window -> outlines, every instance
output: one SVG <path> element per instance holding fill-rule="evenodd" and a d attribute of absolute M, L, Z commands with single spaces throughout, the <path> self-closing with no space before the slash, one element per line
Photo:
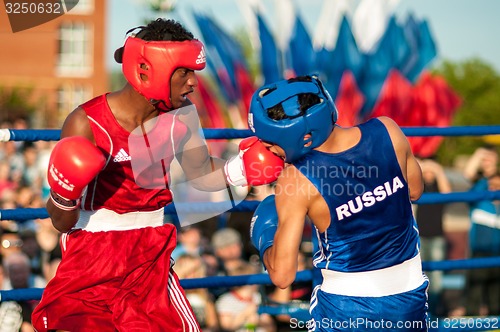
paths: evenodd
<path fill-rule="evenodd" d="M 94 0 L 62 0 L 62 4 L 65 8 L 65 12 L 71 14 L 76 14 L 80 15 L 85 14 L 92 14 L 94 10 Z"/>
<path fill-rule="evenodd" d="M 58 121 L 62 123 L 69 113 L 81 104 L 91 99 L 93 92 L 91 86 L 87 85 L 68 83 L 58 88 L 57 93 L 57 99 Z"/>
<path fill-rule="evenodd" d="M 59 29 L 58 53 L 57 74 L 58 76 L 81 77 L 89 77 L 92 73 L 92 44 L 90 27 L 82 22 L 66 22 L 61 25 Z"/>

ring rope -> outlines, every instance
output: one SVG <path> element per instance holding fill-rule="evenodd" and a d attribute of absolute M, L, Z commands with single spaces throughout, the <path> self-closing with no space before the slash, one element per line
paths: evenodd
<path fill-rule="evenodd" d="M 500 191 L 473 191 L 469 192 L 458 192 L 442 194 L 440 193 L 426 193 L 422 194 L 421 198 L 414 202 L 416 204 L 434 204 L 445 203 L 468 202 L 472 202 L 484 200 L 500 200 Z M 7 220 L 24 221 L 36 219 L 44 219 L 49 217 L 46 208 L 17 208 L 15 209 L 0 209 L 0 220 Z M 187 206 L 192 213 L 211 212 L 219 212 L 223 208 L 227 206 L 227 202 L 198 202 L 195 204 L 189 203 L 180 203 L 184 206 Z M 243 201 L 227 212 L 243 212 L 254 211 L 261 201 Z M 171 204 L 165 207 L 165 214 L 171 215 L 176 213 L 175 204 Z"/>
<path fill-rule="evenodd" d="M 263 285 L 272 285 L 269 275 L 265 273 L 239 276 L 216 276 L 203 278 L 181 279 L 181 286 L 185 289 L 209 288 L 222 287 L 231 287 L 254 284 Z M 442 270 L 444 271 L 485 268 L 496 267 L 500 266 L 500 257 L 493 257 L 454 260 L 432 261 L 422 262 L 422 267 L 424 271 Z M 26 288 L 28 289 L 0 290 L 0 301 L 22 301 L 35 299 L 36 300 L 40 299 L 43 292 L 43 288 Z M 313 269 L 297 272 L 295 282 L 311 281 L 313 276 Z"/>
<path fill-rule="evenodd" d="M 14 209 L 0 209 L 0 220 L 5 220 L 24 221 L 38 219 L 44 219 L 49 217 L 47 210 L 44 208 L 18 208 Z"/>
<path fill-rule="evenodd" d="M 466 126 L 444 127 L 400 127 L 406 136 L 423 136 L 427 137 L 432 136 L 476 136 L 500 134 L 500 125 L 482 125 L 480 126 Z M 0 129 L 0 141 L 35 141 L 39 140 L 50 141 L 56 141 L 60 139 L 60 129 Z M 218 129 L 204 128 L 203 132 L 206 139 L 230 139 L 245 138 L 253 135 L 252 131 L 248 129 L 240 129 L 222 128 Z"/>

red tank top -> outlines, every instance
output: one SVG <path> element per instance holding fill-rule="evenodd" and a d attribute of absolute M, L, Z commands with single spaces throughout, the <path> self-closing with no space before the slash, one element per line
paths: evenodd
<path fill-rule="evenodd" d="M 92 182 L 88 185 L 86 193 L 82 199 L 82 209 L 87 210 L 96 210 L 104 208 L 120 213 L 139 211 L 153 211 L 161 208 L 172 202 L 172 194 L 168 187 L 170 164 L 180 143 L 187 133 L 187 127 L 182 123 L 177 121 L 174 113 L 158 117 L 147 122 L 154 123 L 146 134 L 130 133 L 119 124 L 112 113 L 107 102 L 106 95 L 101 95 L 81 105 L 87 114 L 97 147 L 101 149 L 107 159 L 105 167 Z"/>

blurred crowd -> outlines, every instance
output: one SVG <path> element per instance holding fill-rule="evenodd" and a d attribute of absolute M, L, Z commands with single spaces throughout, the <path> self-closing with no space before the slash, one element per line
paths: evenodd
<path fill-rule="evenodd" d="M 250 243 L 249 232 L 252 212 L 234 212 L 224 214 L 190 226 L 180 228 L 178 234 L 178 244 L 172 255 L 176 262 L 174 268 L 180 279 L 199 278 L 210 276 L 237 276 L 264 272 L 257 253 Z M 272 286 L 249 285 L 229 288 L 186 289 L 187 296 L 204 331 L 291 331 L 289 315 L 273 316 L 259 312 L 259 307 L 266 305 L 275 306 L 282 304 L 307 307 L 312 290 L 312 283 L 294 283 L 289 289 L 278 289 Z M 3 290 L 35 287 L 43 288 L 52 277 L 61 259 L 58 234 L 48 218 L 24 221 L 2 220 L 0 230 L 0 283 Z M 430 279 L 429 298 L 430 313 L 435 316 L 478 315 L 500 315 L 500 267 L 447 272 L 437 271 L 427 272 Z M 44 208 L 49 190 L 46 180 L 48 160 L 54 142 L 9 142 L 0 142 L 0 209 L 31 208 Z M 467 249 L 463 258 L 500 256 L 500 203 L 495 201 L 481 201 L 468 204 L 466 213 L 469 223 L 464 245 Z M 421 253 L 424 261 L 439 261 L 451 258 L 450 251 L 451 245 L 444 222 L 447 204 L 426 204 L 415 206 L 415 213 L 421 236 Z M 460 171 L 462 179 L 469 190 L 500 190 L 499 155 L 497 146 L 484 146 L 471 155 Z M 0 302 L 0 332 L 19 331 L 33 331 L 30 322 L 31 312 L 38 301 Z M 425 182 L 425 192 L 449 193 L 456 190 L 448 171 L 433 158 L 420 160 Z M 298 257 L 299 269 L 308 269 L 312 267 L 311 255 L 312 241 L 310 224 L 306 223 L 302 249 Z M 274 192 L 272 186 L 251 187 L 246 199 L 259 201 Z M 1 128 L 28 129 L 28 122 L 21 118 L 13 121 L 1 123 Z M 463 280 L 454 284 L 451 280 Z M 463 278 L 452 279 L 457 275 Z"/>

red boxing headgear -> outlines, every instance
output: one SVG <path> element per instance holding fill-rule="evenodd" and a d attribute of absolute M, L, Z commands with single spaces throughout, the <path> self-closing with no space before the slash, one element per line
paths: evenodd
<path fill-rule="evenodd" d="M 171 109 L 173 107 L 170 100 L 170 82 L 173 72 L 178 68 L 185 68 L 193 70 L 200 70 L 204 69 L 206 64 L 205 51 L 203 45 L 200 41 L 195 39 L 182 41 L 148 41 L 134 37 L 128 37 L 123 48 L 122 66 L 124 75 L 128 82 L 142 95 L 152 102 L 157 101 L 163 101 L 167 107 Z"/>

